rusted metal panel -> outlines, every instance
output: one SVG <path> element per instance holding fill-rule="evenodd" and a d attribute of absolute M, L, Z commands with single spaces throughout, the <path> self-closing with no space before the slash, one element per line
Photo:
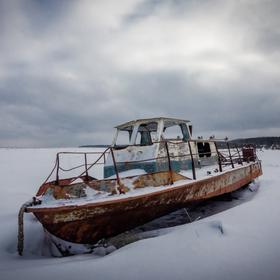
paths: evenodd
<path fill-rule="evenodd" d="M 43 195 L 47 193 L 53 196 L 54 199 L 66 199 L 86 197 L 85 191 L 87 187 L 89 187 L 99 192 L 107 192 L 111 194 L 116 194 L 117 186 L 121 186 L 124 193 L 130 190 L 121 182 L 121 180 L 111 179 L 95 180 L 97 179 L 86 180 L 86 175 L 83 179 L 83 182 L 75 183 L 71 183 L 72 180 L 68 179 L 63 179 L 58 182 L 60 182 L 59 186 L 55 181 L 43 184 L 38 192 L 37 196 Z M 134 189 L 147 187 L 152 186 L 154 187 L 167 185 L 171 184 L 170 177 L 170 172 L 169 172 L 164 171 L 160 172 L 153 173 L 136 176 L 128 176 L 121 179 L 125 180 L 129 179 L 134 187 Z M 173 179 L 173 183 L 179 180 L 190 179 L 175 172 L 171 172 L 171 175 Z"/>
<path fill-rule="evenodd" d="M 255 161 L 256 159 L 256 153 L 255 148 L 251 145 L 247 145 L 247 146 L 242 148 L 242 152 L 243 160 L 246 161 Z"/>
<path fill-rule="evenodd" d="M 224 173 L 201 180 L 191 181 L 182 185 L 172 187 L 168 186 L 166 189 L 146 194 L 130 197 L 121 198 L 103 202 L 90 203 L 78 206 L 62 206 L 50 208 L 42 207 L 28 207 L 26 212 L 33 212 L 38 219 L 49 232 L 62 239 L 76 243 L 81 243 L 92 244 L 104 237 L 109 237 L 142 224 L 162 215 L 179 208 L 189 203 L 209 198 L 236 190 L 249 183 L 254 179 L 262 174 L 261 166 L 259 162 L 255 162 L 243 167 L 233 169 Z M 141 180 L 136 184 L 142 185 Z"/>
<path fill-rule="evenodd" d="M 190 179 L 186 177 L 174 172 L 166 172 L 162 171 L 164 172 L 160 172 L 142 175 L 140 176 L 133 182 L 134 188 L 142 188 L 146 187 L 151 186 L 155 187 L 160 186 L 168 185 L 179 180 Z M 169 179 L 172 178 L 172 181 Z"/>

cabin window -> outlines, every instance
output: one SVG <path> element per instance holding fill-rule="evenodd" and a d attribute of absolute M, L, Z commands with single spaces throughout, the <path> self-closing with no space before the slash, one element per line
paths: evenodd
<path fill-rule="evenodd" d="M 131 134 L 132 134 L 132 130 L 120 130 L 119 129 L 118 134 L 116 142 L 116 144 L 114 145 L 119 146 L 126 146 L 130 144 Z"/>
<path fill-rule="evenodd" d="M 135 144 L 138 145 L 146 146 L 147 145 L 152 145 L 157 139 L 156 140 L 157 132 L 157 123 L 155 122 L 150 122 L 152 123 L 143 124 L 139 125 Z"/>
<path fill-rule="evenodd" d="M 178 125 L 172 125 L 174 126 L 164 127 L 163 134 L 164 139 L 182 140 L 183 139 L 183 135 L 181 127 Z"/>
<path fill-rule="evenodd" d="M 202 157 L 204 157 L 204 144 L 202 142 L 198 142 L 197 144 L 197 148 L 200 159 Z"/>
<path fill-rule="evenodd" d="M 206 142 L 198 142 L 197 145 L 198 153 L 200 158 L 205 157 L 211 157 L 211 152 L 210 143 Z"/>
<path fill-rule="evenodd" d="M 211 157 L 211 154 L 210 143 L 206 142 L 204 144 L 204 152 L 206 157 Z"/>

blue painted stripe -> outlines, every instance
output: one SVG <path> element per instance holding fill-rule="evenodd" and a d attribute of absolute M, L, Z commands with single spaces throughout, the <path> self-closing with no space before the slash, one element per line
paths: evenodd
<path fill-rule="evenodd" d="M 146 173 L 150 173 L 169 170 L 168 169 L 168 164 L 167 162 L 161 163 L 154 162 L 144 163 L 136 163 L 130 162 L 129 164 L 121 163 L 122 164 L 117 164 L 118 172 L 121 172 L 133 169 L 140 169 L 145 170 Z M 188 170 L 192 168 L 191 161 L 192 160 L 185 160 L 181 161 L 171 161 L 172 170 L 176 172 L 178 172 L 181 170 Z M 115 171 L 114 166 L 105 166 L 104 169 L 104 178 L 111 177 L 109 176 L 115 175 Z M 198 166 L 198 164 L 196 161 L 196 166 Z"/>

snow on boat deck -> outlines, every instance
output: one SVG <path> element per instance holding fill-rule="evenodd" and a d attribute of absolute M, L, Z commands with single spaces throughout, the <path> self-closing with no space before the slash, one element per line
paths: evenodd
<path fill-rule="evenodd" d="M 189 179 L 176 181 L 173 185 L 162 186 L 154 187 L 148 187 L 142 188 L 132 189 L 132 179 L 123 177 L 129 176 L 140 175 L 145 174 L 145 170 L 137 169 L 135 170 L 131 170 L 120 173 L 120 178 L 124 178 L 120 181 L 126 186 L 130 188 L 128 192 L 124 194 L 118 194 L 112 195 L 106 192 L 98 192 L 93 189 L 89 187 L 86 188 L 86 197 L 70 199 L 55 199 L 51 196 L 45 195 L 40 198 L 42 200 L 42 204 L 34 206 L 29 207 L 29 209 L 37 208 L 52 208 L 64 206 L 80 206 L 84 205 L 111 201 L 124 199 L 159 192 L 163 190 L 172 189 L 195 182 Z M 227 166 L 223 167 L 223 172 L 214 172 L 219 166 L 213 165 L 196 169 L 197 182 L 210 177 L 220 175 L 232 170 L 232 166 Z M 186 170 L 179 173 L 188 178 L 192 178 L 192 170 Z M 245 163 L 242 165 L 236 165 L 235 170 L 249 165 L 250 164 Z M 115 178 L 115 176 L 112 176 L 108 178 Z M 211 174 L 207 174 L 210 170 Z"/>

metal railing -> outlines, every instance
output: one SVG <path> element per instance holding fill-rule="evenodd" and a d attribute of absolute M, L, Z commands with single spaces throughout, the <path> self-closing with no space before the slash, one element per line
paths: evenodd
<path fill-rule="evenodd" d="M 88 171 L 95 165 L 102 164 L 104 165 L 106 161 L 106 154 L 110 153 L 108 150 L 112 149 L 110 147 L 105 150 L 106 151 L 100 152 L 60 152 L 56 154 L 56 159 L 55 164 L 51 172 L 48 176 L 44 182 L 44 185 L 49 180 L 55 171 L 56 171 L 56 181 L 55 179 L 56 184 L 59 184 L 59 171 L 62 171 L 67 172 L 71 171 L 84 167 L 84 170 L 79 176 L 75 177 L 75 180 L 85 175 L 85 179 L 89 179 Z M 84 156 L 84 160 L 83 164 L 80 164 L 68 169 L 61 167 L 60 163 L 60 159 L 61 155 L 82 155 Z M 88 155 L 99 155 L 99 157 L 92 163 L 88 163 Z M 103 158 L 103 162 L 99 162 L 101 158 L 102 160 Z"/>
<path fill-rule="evenodd" d="M 106 155 L 111 154 L 115 174 L 117 183 L 120 184 L 120 179 L 118 165 L 123 164 L 130 165 L 128 164 L 142 163 L 150 161 L 155 161 L 166 160 L 171 184 L 174 182 L 172 175 L 172 160 L 189 157 L 191 164 L 192 176 L 194 180 L 197 178 L 196 173 L 196 164 L 202 157 L 209 157 L 209 151 L 203 152 L 197 152 L 197 143 L 205 142 L 210 143 L 214 143 L 215 147 L 215 153 L 217 157 L 217 162 L 219 167 L 219 171 L 222 172 L 224 166 L 231 165 L 232 168 L 235 168 L 235 164 L 239 164 L 243 165 L 244 160 L 236 143 L 233 148 L 229 146 L 231 145 L 228 141 L 215 139 L 211 140 L 195 139 L 197 140 L 179 141 L 164 140 L 155 142 L 152 144 L 163 144 L 166 154 L 167 155 L 132 161 L 116 161 L 114 150 L 114 147 L 108 147 L 102 152 L 61 152 L 57 153 L 55 165 L 51 172 L 44 183 L 48 182 L 55 171 L 56 175 L 55 183 L 59 186 L 60 175 L 60 171 L 67 172 L 82 168 L 85 170 L 77 176 L 72 178 L 72 182 L 80 178 L 84 178 L 84 180 L 88 180 L 95 179 L 89 176 L 89 170 L 93 168 L 93 166 L 106 163 Z M 83 163 L 67 169 L 62 167 L 60 163 L 60 159 L 62 155 L 83 155 Z M 175 145 L 180 145 L 184 144 L 188 146 L 189 153 L 177 155 L 172 155 L 170 152 L 170 144 Z M 91 163 L 88 162 L 88 155 L 98 155 L 98 158 Z M 191 143 L 196 143 L 196 151 L 193 151 Z M 217 147 L 219 143 L 223 143 L 222 148 Z M 210 149 L 210 156 L 213 152 Z"/>

